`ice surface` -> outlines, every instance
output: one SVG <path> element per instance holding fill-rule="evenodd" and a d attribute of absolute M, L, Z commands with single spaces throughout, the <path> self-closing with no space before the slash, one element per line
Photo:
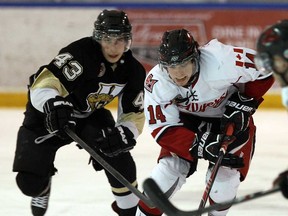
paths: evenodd
<path fill-rule="evenodd" d="M 103 172 L 96 173 L 88 163 L 88 154 L 84 150 L 80 150 L 73 144 L 60 148 L 57 154 L 55 162 L 58 172 L 53 178 L 51 196 L 47 216 L 111 216 L 115 215 L 109 206 L 113 200 L 107 180 Z M 270 188 L 273 180 L 281 171 L 288 168 L 288 115 L 285 111 L 267 110 L 260 110 L 254 115 L 257 127 L 257 137 L 256 150 L 247 179 L 241 185 L 239 189 L 238 196 L 240 196 Z M 11 216 L 30 216 L 30 198 L 23 195 L 17 187 L 15 181 L 15 173 L 11 172 L 15 148 L 16 136 L 18 129 L 23 119 L 23 109 L 0 109 L 0 142 L 1 146 L 0 151 L 0 215 Z M 250 202 L 240 204 L 232 207 L 228 215 L 231 216 L 288 216 L 288 201 L 279 192 Z M 192 210 L 198 207 L 205 186 L 204 181 L 207 163 L 201 160 L 198 167 L 198 171 L 189 178 L 183 188 L 174 196 L 173 203 L 179 208 L 185 210 Z M 139 138 L 137 146 L 132 150 L 138 169 L 138 180 L 141 192 L 143 180 L 149 176 L 151 170 L 156 162 L 159 148 L 153 140 L 146 128 L 143 133 Z"/>

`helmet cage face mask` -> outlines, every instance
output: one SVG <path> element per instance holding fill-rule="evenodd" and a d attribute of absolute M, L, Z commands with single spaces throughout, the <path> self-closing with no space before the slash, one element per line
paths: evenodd
<path fill-rule="evenodd" d="M 104 38 L 115 38 L 124 39 L 126 42 L 125 51 L 128 51 L 130 48 L 132 40 L 132 32 L 131 34 L 132 27 L 125 12 L 121 11 L 113 10 L 109 11 L 107 10 L 103 10 L 105 11 L 101 12 L 97 19 L 94 23 L 93 38 L 98 41 L 100 41 Z"/>
<path fill-rule="evenodd" d="M 172 58 L 168 61 L 166 61 L 159 59 L 159 63 L 163 66 L 161 67 L 172 67 L 186 63 L 187 61 L 191 61 L 196 63 L 197 66 L 198 64 L 199 58 L 198 49 L 197 51 L 197 55 L 196 53 L 190 54 L 192 55 L 185 57 L 187 58 L 179 58 L 179 55 L 175 55 L 170 57 Z"/>
<path fill-rule="evenodd" d="M 273 62 L 271 58 L 268 53 L 264 52 L 263 53 L 259 53 L 255 55 L 254 60 L 254 64 L 255 62 L 256 67 L 263 75 L 267 75 L 273 72 Z"/>
<path fill-rule="evenodd" d="M 106 34 L 104 31 L 99 38 L 101 39 L 97 40 L 101 43 L 101 41 L 105 41 L 105 43 L 107 43 L 114 44 L 117 40 L 117 43 L 121 43 L 124 42 L 125 44 L 125 48 L 124 52 L 128 51 L 130 49 L 132 41 L 125 33 L 120 35 L 116 34 Z"/>

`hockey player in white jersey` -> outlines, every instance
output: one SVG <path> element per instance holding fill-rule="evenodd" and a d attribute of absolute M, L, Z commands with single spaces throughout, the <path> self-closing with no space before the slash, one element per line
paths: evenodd
<path fill-rule="evenodd" d="M 254 59 L 255 51 L 244 47 L 236 47 L 224 44 L 215 39 L 200 47 L 191 34 L 185 28 L 164 32 L 159 50 L 159 63 L 147 75 L 145 82 L 145 112 L 147 123 L 153 137 L 162 148 L 158 159 L 158 163 L 152 171 L 151 176 L 169 198 L 179 190 L 189 177 L 196 171 L 198 159 L 203 159 L 209 162 L 206 179 L 209 179 L 213 165 L 217 159 L 222 138 L 228 124 L 234 124 L 233 136 L 235 140 L 230 144 L 221 165 L 209 196 L 210 204 L 219 203 L 232 200 L 236 197 L 239 185 L 246 178 L 254 151 L 255 143 L 255 133 L 256 129 L 252 116 L 263 100 L 263 96 L 273 84 L 274 79 L 271 73 L 263 75 L 255 68 Z M 163 215 L 157 208 L 151 209 L 140 200 L 136 215 Z M 225 216 L 228 212 L 229 208 L 209 213 L 210 215 Z"/>
<path fill-rule="evenodd" d="M 269 73 L 273 72 L 274 76 L 280 85 L 281 87 L 282 104 L 288 111 L 288 20 L 282 20 L 266 28 L 260 35 L 257 41 L 257 54 L 255 57 L 255 62 L 258 69 L 264 73 Z M 283 195 L 288 199 L 288 169 L 279 174 L 279 176 L 274 180 L 274 185 L 279 184 Z"/>

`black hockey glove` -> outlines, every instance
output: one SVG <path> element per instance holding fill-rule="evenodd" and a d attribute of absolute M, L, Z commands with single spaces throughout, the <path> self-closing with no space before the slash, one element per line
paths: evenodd
<path fill-rule="evenodd" d="M 285 171 L 279 174 L 277 178 L 273 181 L 273 186 L 275 186 L 279 185 L 279 186 L 284 197 L 288 199 L 288 170 Z"/>
<path fill-rule="evenodd" d="M 193 157 L 198 158 L 202 158 L 209 161 L 214 164 L 217 160 L 222 140 L 224 136 L 224 135 L 220 134 L 216 134 L 209 132 L 199 132 L 201 133 L 197 133 L 195 138 L 191 150 L 190 148 L 190 153 Z M 225 156 L 223 157 L 221 165 L 233 168 L 240 168 L 244 166 L 243 158 L 241 158 L 235 155 L 231 154 L 225 154 Z M 235 139 L 235 137 L 232 138 Z"/>
<path fill-rule="evenodd" d="M 68 125 L 71 129 L 74 129 L 76 124 L 75 118 L 72 116 L 73 112 L 73 104 L 63 97 L 57 96 L 54 98 L 49 99 L 44 105 L 43 108 L 44 112 L 46 115 L 45 122 L 45 126 L 49 133 L 52 133 L 56 135 L 62 139 L 70 139 L 68 135 L 66 134 L 64 130 L 64 126 Z"/>
<path fill-rule="evenodd" d="M 119 126 L 112 128 L 108 127 L 101 130 L 96 139 L 96 148 L 97 148 L 104 154 L 109 157 L 113 157 L 118 155 L 122 153 L 130 151 L 135 146 L 136 142 L 133 134 L 127 127 L 123 126 Z"/>
<path fill-rule="evenodd" d="M 221 120 L 221 123 L 220 128 L 222 132 L 226 131 L 226 129 L 227 125 L 231 123 L 234 124 L 234 130 L 233 135 L 236 135 L 246 130 L 248 126 L 251 115 L 256 111 L 257 107 L 257 101 L 252 98 L 241 95 L 238 91 L 231 96 L 227 102 L 226 106 L 226 110 Z"/>

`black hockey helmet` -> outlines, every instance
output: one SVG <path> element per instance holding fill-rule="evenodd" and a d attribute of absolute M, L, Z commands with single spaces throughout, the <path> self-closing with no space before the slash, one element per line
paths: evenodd
<path fill-rule="evenodd" d="M 131 34 L 132 27 L 130 23 L 127 15 L 124 11 L 118 10 L 108 10 L 104 9 L 99 15 L 97 19 L 94 23 L 94 27 L 93 36 L 94 36 L 96 40 L 101 40 L 104 35 L 122 36 L 126 38 L 127 40 L 131 40 L 132 38 L 132 32 Z"/>
<path fill-rule="evenodd" d="M 198 44 L 194 39 L 192 35 L 185 29 L 179 29 L 175 30 L 167 31 L 163 34 L 161 43 L 159 49 L 159 63 L 163 66 L 175 66 L 179 64 L 181 64 L 189 60 L 191 60 L 195 61 L 197 66 L 198 66 L 199 59 L 200 55 L 200 51 L 198 49 L 199 45 Z"/>
<path fill-rule="evenodd" d="M 282 20 L 271 26 L 270 26 L 263 31 L 259 37 L 256 44 L 257 48 L 257 54 L 255 57 L 255 63 L 258 69 L 262 71 L 271 72 L 273 71 L 277 73 L 278 72 L 274 70 L 273 65 L 273 56 L 278 55 L 280 56 L 287 61 L 288 61 L 288 20 Z"/>

